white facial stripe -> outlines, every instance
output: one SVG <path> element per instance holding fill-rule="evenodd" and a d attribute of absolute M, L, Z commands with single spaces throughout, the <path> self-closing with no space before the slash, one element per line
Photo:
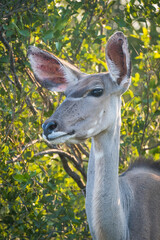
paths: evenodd
<path fill-rule="evenodd" d="M 93 135 L 93 133 L 95 130 L 95 128 L 92 128 L 87 131 L 87 135 L 90 136 L 92 133 Z"/>
<path fill-rule="evenodd" d="M 83 97 L 76 98 L 72 97 L 68 97 L 67 99 L 69 100 L 78 101 L 82 99 Z"/>

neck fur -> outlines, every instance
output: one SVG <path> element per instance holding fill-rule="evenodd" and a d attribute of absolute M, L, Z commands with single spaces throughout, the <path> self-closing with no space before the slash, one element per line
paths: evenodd
<path fill-rule="evenodd" d="M 87 195 L 89 194 L 91 196 L 87 196 L 86 201 L 90 201 L 89 205 L 89 209 L 87 215 L 89 215 L 90 226 L 93 237 L 93 239 L 100 240 L 106 240 L 110 239 L 114 240 L 125 239 L 124 232 L 125 234 L 125 221 L 124 214 L 122 206 L 119 185 L 118 169 L 119 163 L 119 156 L 120 134 L 120 110 L 118 110 L 117 117 L 116 121 L 113 127 L 108 130 L 102 132 L 93 138 L 92 145 L 91 154 L 88 172 Z M 87 202 L 86 205 L 87 208 Z"/>

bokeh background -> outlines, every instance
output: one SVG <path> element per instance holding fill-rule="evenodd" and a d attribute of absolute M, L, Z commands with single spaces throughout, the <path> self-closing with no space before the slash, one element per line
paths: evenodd
<path fill-rule="evenodd" d="M 105 60 L 105 45 L 109 37 L 116 31 L 123 31 L 128 38 L 132 64 L 132 85 L 122 98 L 122 117 L 120 163 L 120 173 L 127 168 L 130 163 L 140 156 L 147 157 L 153 157 L 155 161 L 160 159 L 160 22 L 160 2 L 156 0 L 121 0 L 115 1 L 95 0 L 91 1 L 87 0 L 54 0 L 13 0 L 0 0 L 0 7 L 0 239 L 14 239 L 18 240 L 29 239 L 33 240 L 62 239 L 91 239 L 87 223 L 85 211 L 85 190 L 87 166 L 91 143 L 90 139 L 84 143 L 76 145 L 48 145 L 41 137 L 42 131 L 41 124 L 49 117 L 64 98 L 63 94 L 52 93 L 42 88 L 36 81 L 30 67 L 27 57 L 27 49 L 30 44 L 49 51 L 75 65 L 84 72 L 91 73 L 106 72 L 107 68 Z"/>

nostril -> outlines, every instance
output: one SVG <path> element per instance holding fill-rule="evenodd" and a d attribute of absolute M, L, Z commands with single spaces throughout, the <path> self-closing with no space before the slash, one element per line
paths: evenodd
<path fill-rule="evenodd" d="M 57 126 L 57 123 L 54 121 L 50 122 L 46 124 L 42 124 L 44 125 L 42 126 L 44 131 L 44 134 L 47 136 L 53 132 L 53 130 L 55 130 Z"/>
<path fill-rule="evenodd" d="M 56 122 L 53 122 L 49 123 L 47 127 L 49 131 L 53 131 L 57 126 L 57 123 Z"/>

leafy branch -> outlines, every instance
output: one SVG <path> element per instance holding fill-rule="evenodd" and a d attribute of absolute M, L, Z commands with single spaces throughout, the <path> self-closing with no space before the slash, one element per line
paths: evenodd
<path fill-rule="evenodd" d="M 7 41 L 2 27 L 0 27 L 0 39 L 8 51 L 8 53 L 10 61 L 10 69 L 14 77 L 14 83 L 17 88 L 21 94 L 22 91 L 22 85 L 16 73 L 15 62 L 14 57 L 13 50 L 11 46 L 8 41 Z M 26 100 L 27 105 L 30 109 L 31 111 L 35 116 L 37 113 L 37 111 L 31 102 L 30 98 L 27 95 Z"/>

